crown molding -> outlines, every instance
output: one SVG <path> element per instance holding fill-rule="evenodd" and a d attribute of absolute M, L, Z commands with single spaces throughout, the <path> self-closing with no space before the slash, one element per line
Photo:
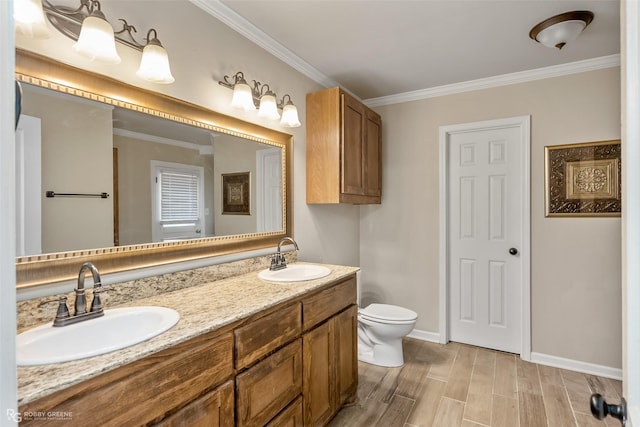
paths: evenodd
<path fill-rule="evenodd" d="M 227 6 L 222 3 L 218 0 L 189 0 L 194 4 L 219 20 L 254 43 L 266 50 L 276 57 L 324 87 L 331 87 L 340 86 L 337 82 L 328 77 L 258 28 Z"/>
<path fill-rule="evenodd" d="M 613 55 L 590 59 L 564 64 L 485 78 L 403 93 L 364 100 L 365 105 L 372 107 L 388 105 L 413 101 L 461 93 L 466 92 L 503 86 L 556 77 L 620 66 L 620 54 Z"/>
<path fill-rule="evenodd" d="M 388 105 L 496 87 L 567 75 L 600 69 L 620 66 L 620 54 L 612 55 L 564 64 L 463 82 L 363 100 L 366 106 L 372 107 Z M 327 76 L 259 29 L 219 0 L 189 0 L 194 4 L 276 57 L 324 87 L 333 87 L 341 85 Z M 358 99 L 360 98 L 347 88 L 341 88 Z"/>

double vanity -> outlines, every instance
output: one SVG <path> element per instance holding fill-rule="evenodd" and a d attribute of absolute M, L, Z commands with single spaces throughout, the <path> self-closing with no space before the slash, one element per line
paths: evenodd
<path fill-rule="evenodd" d="M 247 426 L 270 425 L 326 425 L 344 403 L 354 401 L 357 385 L 357 348 L 356 267 L 296 263 L 264 280 L 254 271 L 134 301 L 117 307 L 136 306 L 166 307 L 179 313 L 179 321 L 168 330 L 148 340 L 123 349 L 88 358 L 60 363 L 19 367 L 19 410 L 23 414 L 23 424 L 46 425 L 60 423 L 60 417 L 79 425 L 229 425 Z M 89 326 L 100 318 L 83 322 Z M 115 308 L 106 303 L 106 313 Z M 54 413 L 59 417 L 45 417 Z"/>

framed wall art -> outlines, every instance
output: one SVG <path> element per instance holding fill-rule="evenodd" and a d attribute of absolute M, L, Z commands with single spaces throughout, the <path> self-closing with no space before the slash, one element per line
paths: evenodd
<path fill-rule="evenodd" d="M 250 215 L 250 172 L 241 172 L 239 173 L 234 173 L 222 174 L 222 214 L 241 215 Z"/>
<path fill-rule="evenodd" d="M 621 149 L 620 140 L 605 141 L 551 146 L 545 146 L 545 179 L 546 201 L 546 216 L 620 216 L 621 210 Z"/>

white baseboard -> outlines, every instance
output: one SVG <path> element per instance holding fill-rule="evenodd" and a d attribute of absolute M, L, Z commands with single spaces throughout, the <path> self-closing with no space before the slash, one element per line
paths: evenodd
<path fill-rule="evenodd" d="M 414 338 L 419 340 L 432 342 L 439 343 L 440 336 L 439 333 L 424 331 L 415 329 L 413 330 L 408 335 L 408 337 Z"/>
<path fill-rule="evenodd" d="M 618 380 L 622 380 L 622 370 L 618 368 L 614 368 L 606 366 L 549 355 L 535 352 L 531 352 L 531 358 L 530 362 L 584 373 Z M 440 343 L 440 334 L 438 333 L 414 329 L 408 336 L 408 337 L 424 341 Z"/>
<path fill-rule="evenodd" d="M 539 364 L 585 373 L 618 380 L 622 380 L 622 369 L 589 363 L 540 353 L 532 352 L 531 355 L 531 362 Z"/>

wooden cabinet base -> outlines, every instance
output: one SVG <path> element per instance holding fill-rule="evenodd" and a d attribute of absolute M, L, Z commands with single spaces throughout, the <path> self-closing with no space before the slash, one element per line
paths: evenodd
<path fill-rule="evenodd" d="M 355 399 L 357 384 L 357 318 L 355 273 L 318 289 L 252 315 L 214 331 L 209 332 L 21 406 L 19 410 L 21 414 L 63 413 L 72 416 L 64 425 L 117 426 L 155 425 L 165 427 L 197 427 L 256 426 L 283 427 L 324 426 L 333 418 L 342 405 Z M 24 417 L 21 425 L 61 425 L 60 420 L 30 420 Z"/>

